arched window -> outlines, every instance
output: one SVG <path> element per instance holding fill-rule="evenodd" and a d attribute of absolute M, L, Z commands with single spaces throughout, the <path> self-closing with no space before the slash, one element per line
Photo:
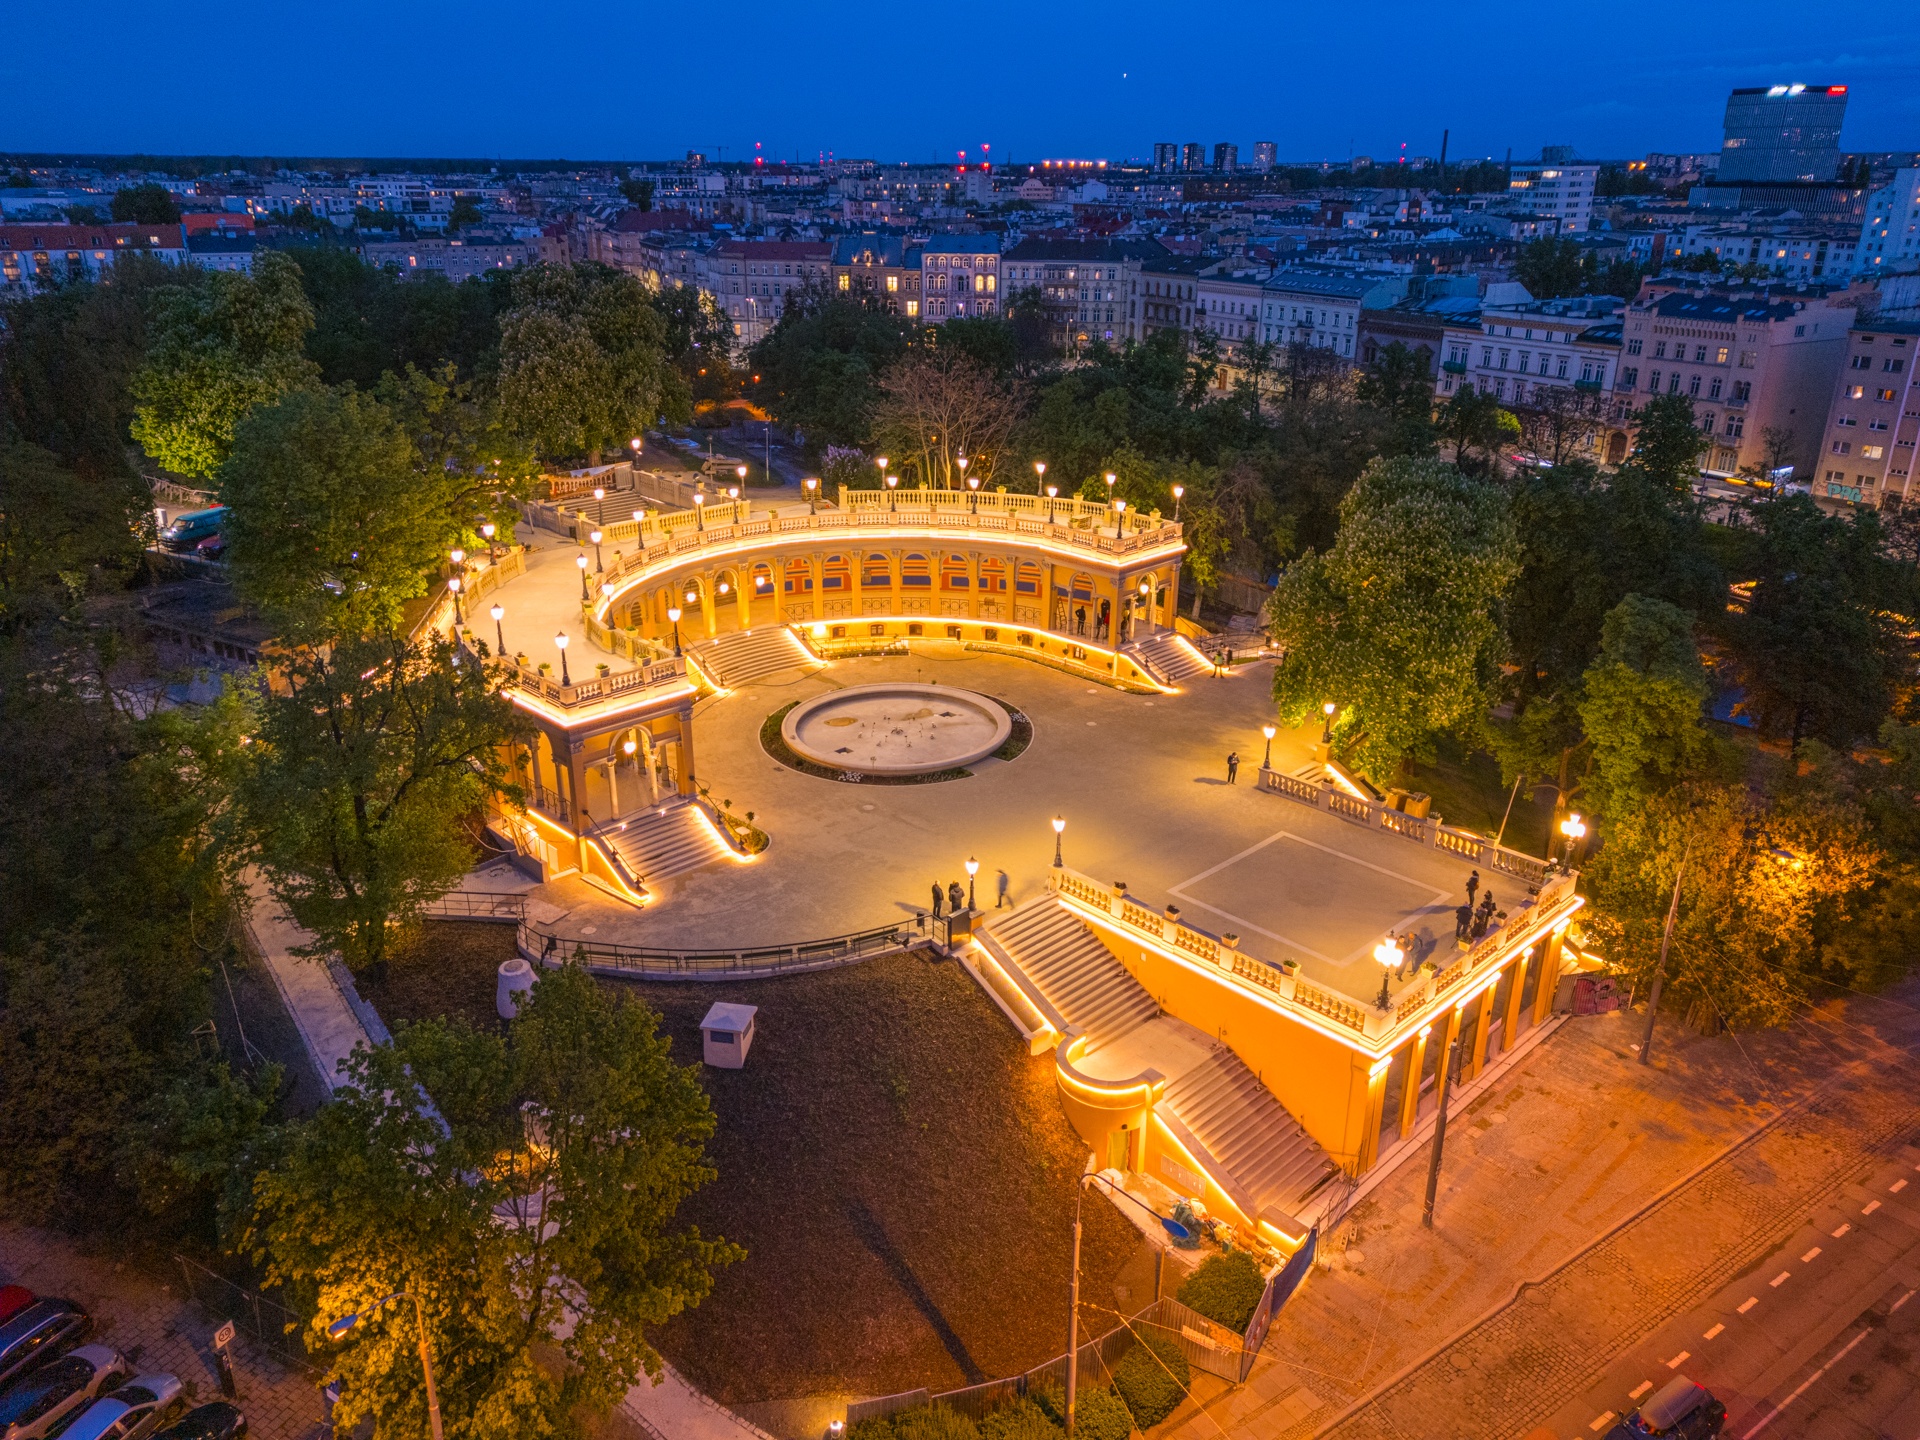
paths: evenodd
<path fill-rule="evenodd" d="M 1072 579 L 1070 593 L 1071 597 L 1076 600 L 1084 600 L 1093 598 L 1094 588 L 1094 580 L 1090 575 L 1083 573 L 1076 573 Z"/>
<path fill-rule="evenodd" d="M 906 588 L 929 588 L 931 584 L 931 572 L 930 563 L 926 554 L 910 553 L 903 557 L 901 568 L 901 585 Z"/>
<path fill-rule="evenodd" d="M 783 562 L 783 582 L 785 594 L 808 594 L 813 590 L 813 579 L 811 563 L 808 559 L 788 559 Z"/>
<path fill-rule="evenodd" d="M 822 563 L 821 587 L 823 591 L 842 590 L 851 588 L 851 568 L 845 555 L 837 554 L 827 556 Z"/>
<path fill-rule="evenodd" d="M 1017 594 L 1038 595 L 1040 591 L 1042 576 L 1041 566 L 1036 562 L 1028 560 L 1021 560 L 1017 563 L 1015 583 L 1015 590 Z"/>
<path fill-rule="evenodd" d="M 773 594 L 772 571 L 766 562 L 758 562 L 753 565 L 750 582 L 752 595 L 756 598 Z"/>
<path fill-rule="evenodd" d="M 941 568 L 941 588 L 945 590 L 966 590 L 971 588 L 971 579 L 965 555 L 950 553 L 943 557 Z"/>
<path fill-rule="evenodd" d="M 871 551 L 862 556 L 861 581 L 863 588 L 889 588 L 892 582 L 890 558 L 886 552 Z"/>

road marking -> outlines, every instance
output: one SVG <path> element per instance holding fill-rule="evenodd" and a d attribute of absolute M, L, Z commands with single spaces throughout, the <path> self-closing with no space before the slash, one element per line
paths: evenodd
<path fill-rule="evenodd" d="M 1890 1307 L 1890 1311 L 1896 1311 L 1902 1307 L 1912 1298 L 1916 1291 L 1910 1289 L 1898 1300 Z"/>
<path fill-rule="evenodd" d="M 1616 1418 L 1615 1413 L 1611 1411 L 1606 1411 L 1589 1424 L 1589 1430 L 1596 1433 L 1603 1429 Z"/>
<path fill-rule="evenodd" d="M 1908 1181 L 1903 1178 L 1892 1183 L 1889 1187 L 1890 1192 L 1897 1193 L 1906 1188 Z"/>
<path fill-rule="evenodd" d="M 1675 1369 L 1682 1363 L 1690 1358 L 1690 1352 L 1683 1350 L 1671 1360 L 1665 1363 L 1670 1370 Z"/>
<path fill-rule="evenodd" d="M 1881 1202 L 1875 1200 L 1868 1203 L 1863 1209 L 1861 1213 L 1864 1215 L 1872 1214 L 1880 1208 Z"/>
<path fill-rule="evenodd" d="M 1736 1309 L 1738 1314 L 1745 1314 L 1754 1306 L 1758 1303 L 1758 1297 L 1750 1297 Z"/>
<path fill-rule="evenodd" d="M 1724 1324 L 1718 1323 L 1703 1335 L 1703 1339 L 1708 1340 L 1715 1338 L 1725 1330 Z"/>
<path fill-rule="evenodd" d="M 1821 1247 L 1815 1246 L 1800 1257 L 1802 1263 L 1810 1262 L 1822 1253 Z"/>
<path fill-rule="evenodd" d="M 1770 1286 L 1776 1288 L 1790 1278 L 1790 1271 L 1783 1271 L 1770 1282 Z"/>
<path fill-rule="evenodd" d="M 1843 1223 L 1836 1230 L 1832 1232 L 1832 1238 L 1840 1238 L 1846 1235 L 1851 1229 L 1850 1223 Z"/>
<path fill-rule="evenodd" d="M 1790 1405 L 1871 1333 L 1863 1330 L 1855 1334 L 1852 1340 L 1817 1371 L 1803 1382 L 1742 1436 L 1740 1440 L 1750 1440 L 1759 1434 Z"/>
<path fill-rule="evenodd" d="M 1653 1382 L 1650 1380 L 1643 1381 L 1640 1385 L 1630 1392 L 1630 1398 L 1637 1400 L 1653 1388 Z"/>

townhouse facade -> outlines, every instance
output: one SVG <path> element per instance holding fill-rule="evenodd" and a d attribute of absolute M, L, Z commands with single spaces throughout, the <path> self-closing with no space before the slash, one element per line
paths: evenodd
<path fill-rule="evenodd" d="M 1477 320 L 1446 325 L 1442 342 L 1443 356 L 1436 398 L 1442 401 L 1469 387 L 1521 410 L 1568 394 L 1578 398 L 1592 421 L 1590 459 L 1615 464 L 1626 457 L 1631 439 L 1625 403 L 1612 394 L 1622 348 L 1621 301 L 1609 295 L 1546 300 L 1492 300 L 1482 306 Z"/>
<path fill-rule="evenodd" d="M 189 259 L 185 234 L 181 225 L 146 226 L 132 224 L 73 225 L 69 224 L 0 225 L 0 293 L 23 293 L 77 279 L 99 280 L 124 254 L 143 254 L 174 264 L 184 264 Z"/>
<path fill-rule="evenodd" d="M 372 266 L 395 269 L 404 276 L 439 275 L 456 284 L 494 270 L 518 268 L 538 263 L 541 257 L 540 245 L 499 233 L 472 230 L 452 237 L 422 236 L 401 240 L 364 242 L 359 249 L 364 262 Z"/>
<path fill-rule="evenodd" d="M 827 287 L 833 248 L 828 242 L 728 240 L 718 244 L 707 258 L 707 288 L 733 323 L 738 344 L 749 347 L 770 332 L 783 313 L 787 295 L 808 286 Z"/>
<path fill-rule="evenodd" d="M 1154 264 L 1167 253 L 1154 241 L 1069 239 L 1038 236 L 1020 241 L 1003 256 L 1003 270 L 1009 295 L 1034 295 L 1046 316 L 1049 338 L 1054 345 L 1071 349 L 1098 341 L 1113 343 L 1140 337 L 1133 332 L 1131 311 L 1137 303 L 1143 267 Z"/>
<path fill-rule="evenodd" d="M 919 250 L 910 248 L 902 237 L 869 233 L 839 237 L 833 243 L 828 284 L 834 294 L 859 298 L 892 314 L 918 319 L 921 312 L 921 268 Z"/>
<path fill-rule="evenodd" d="M 935 235 L 920 248 L 920 279 L 921 321 L 936 326 L 948 319 L 997 314 L 1000 308 L 1002 261 L 999 237 L 989 234 Z"/>
<path fill-rule="evenodd" d="M 1920 355 L 1920 322 L 1865 322 L 1858 323 L 1848 332 L 1844 364 L 1840 370 L 1821 443 L 1813 491 L 1817 497 L 1878 508 L 1897 508 L 1909 501 L 1920 431 L 1920 386 L 1915 385 Z"/>
<path fill-rule="evenodd" d="M 1221 262 L 1202 271 L 1195 279 L 1194 330 L 1216 336 L 1223 356 L 1236 357 L 1247 344 L 1260 341 L 1262 307 L 1266 297 L 1263 287 L 1269 270 Z"/>
<path fill-rule="evenodd" d="M 1376 275 L 1283 267 L 1263 283 L 1259 338 L 1268 343 L 1309 346 L 1352 360 L 1358 355 L 1358 338 L 1363 309 L 1386 307 L 1405 295 L 1404 284 Z"/>
<path fill-rule="evenodd" d="M 1814 470 L 1832 394 L 1847 358 L 1848 340 L 1860 299 L 1858 291 L 1794 298 L 1719 290 L 1683 290 L 1647 283 L 1623 315 L 1623 348 L 1614 384 L 1614 394 L 1629 411 L 1660 395 L 1685 395 L 1692 401 L 1697 426 L 1713 439 L 1703 467 L 1723 473 L 1754 472 L 1776 460 L 1803 478 Z"/>
<path fill-rule="evenodd" d="M 1198 289 L 1200 273 L 1209 268 L 1211 262 L 1197 257 L 1185 257 L 1164 253 L 1158 257 L 1144 261 L 1132 282 L 1128 320 L 1128 338 L 1144 341 L 1161 330 L 1192 330 L 1198 313 Z"/>

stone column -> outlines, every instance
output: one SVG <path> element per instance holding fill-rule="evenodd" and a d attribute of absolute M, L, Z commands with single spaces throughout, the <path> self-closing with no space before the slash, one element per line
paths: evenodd
<path fill-rule="evenodd" d="M 1430 1027 L 1418 1033 L 1409 1044 L 1408 1065 L 1400 1104 L 1399 1133 L 1403 1139 L 1411 1134 L 1417 1122 L 1426 1052 Z"/>
<path fill-rule="evenodd" d="M 707 634 L 710 639 L 717 634 L 717 621 L 715 601 L 715 577 L 712 571 L 702 573 L 700 601 Z"/>
<path fill-rule="evenodd" d="M 1488 989 L 1479 996 L 1477 1015 L 1474 1028 L 1470 1066 L 1463 1071 L 1465 1079 L 1477 1078 L 1483 1069 L 1486 1061 L 1496 985 Z"/>
<path fill-rule="evenodd" d="M 1533 1011 L 1533 1024 L 1542 1024 L 1551 1012 L 1563 955 L 1563 929 L 1556 928 L 1547 940 L 1541 963 Z"/>
<path fill-rule="evenodd" d="M 691 797 L 695 792 L 694 749 L 691 706 L 686 706 L 676 712 L 677 733 L 681 752 L 678 778 L 678 792 L 683 797 Z"/>
<path fill-rule="evenodd" d="M 864 617 L 864 595 L 861 571 L 864 559 L 864 551 L 850 550 L 845 553 L 849 564 L 849 588 L 851 615 L 855 619 Z"/>
<path fill-rule="evenodd" d="M 738 629 L 744 632 L 752 627 L 751 594 L 753 579 L 750 569 L 735 568 L 735 594 Z"/>
<path fill-rule="evenodd" d="M 981 617 L 981 607 L 980 603 L 982 574 L 981 559 L 979 551 L 969 551 L 967 557 L 970 583 L 969 606 L 969 617 L 978 621 Z"/>
<path fill-rule="evenodd" d="M 1503 1051 L 1512 1048 L 1517 1035 L 1524 986 L 1533 949 L 1529 947 L 1515 959 L 1508 1000 L 1505 1012 L 1502 1039 Z"/>
<path fill-rule="evenodd" d="M 1356 1179 L 1371 1169 L 1377 1159 L 1380 1128 L 1383 1122 L 1384 1094 L 1390 1065 L 1379 1065 L 1369 1073 L 1362 1131 L 1353 1173 Z"/>

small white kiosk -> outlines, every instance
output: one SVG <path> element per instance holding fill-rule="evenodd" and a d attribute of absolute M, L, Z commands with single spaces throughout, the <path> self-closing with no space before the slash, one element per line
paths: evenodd
<path fill-rule="evenodd" d="M 753 1038 L 757 1006 L 715 1003 L 701 1022 L 704 1061 L 710 1067 L 741 1069 Z"/>

